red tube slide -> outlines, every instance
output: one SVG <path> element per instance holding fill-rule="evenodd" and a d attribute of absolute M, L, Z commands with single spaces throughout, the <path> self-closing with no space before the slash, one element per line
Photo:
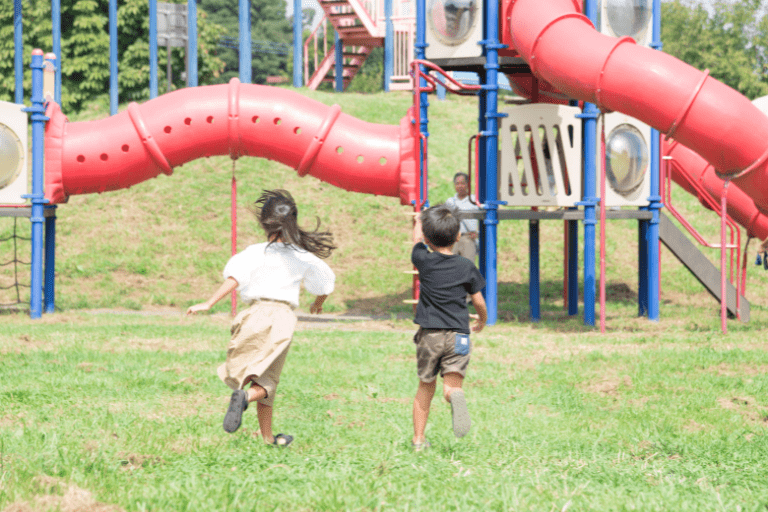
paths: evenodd
<path fill-rule="evenodd" d="M 512 39 L 516 49 L 529 64 L 534 74 L 572 98 L 595 103 L 603 111 L 619 111 L 643 121 L 698 153 L 722 175 L 726 175 L 753 199 L 757 207 L 764 213 L 768 213 L 768 179 L 766 175 L 768 156 L 768 118 L 743 95 L 696 69 L 667 54 L 637 45 L 630 37 L 617 39 L 599 33 L 581 12 L 580 2 L 573 0 L 511 0 L 510 23 L 513 28 Z"/>
<path fill-rule="evenodd" d="M 174 167 L 198 158 L 214 155 L 251 156 L 276 160 L 297 170 L 302 177 L 307 174 L 347 190 L 371 194 L 399 197 L 402 204 L 410 204 L 418 195 L 418 132 L 410 114 L 402 119 L 399 126 L 368 123 L 342 113 L 338 104 L 330 107 L 286 89 L 241 83 L 235 78 L 228 84 L 182 89 L 140 104 L 131 103 L 125 111 L 103 120 L 70 123 L 55 103 L 50 104 L 47 114 L 50 118 L 46 128 L 46 197 L 53 203 L 65 202 L 70 195 L 109 191 L 126 188 L 163 173 L 170 175 Z"/>

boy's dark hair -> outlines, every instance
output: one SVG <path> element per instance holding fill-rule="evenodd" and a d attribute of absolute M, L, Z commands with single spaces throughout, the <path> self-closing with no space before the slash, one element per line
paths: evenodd
<path fill-rule="evenodd" d="M 442 248 L 452 246 L 456 241 L 457 236 L 460 230 L 460 222 L 456 215 L 456 210 L 444 204 L 440 204 L 429 208 L 421 212 L 420 216 L 422 224 L 422 231 L 426 239 L 434 246 Z"/>
<path fill-rule="evenodd" d="M 321 258 L 327 258 L 336 247 L 333 243 L 332 233 L 328 232 L 319 232 L 320 221 L 317 217 L 317 225 L 314 231 L 309 232 L 300 228 L 297 221 L 298 209 L 290 193 L 284 190 L 265 190 L 255 203 L 254 212 L 269 240 L 276 234 L 284 242 L 312 253 Z"/>
<path fill-rule="evenodd" d="M 460 177 L 463 177 L 468 184 L 469 180 L 469 177 L 467 173 L 462 172 L 458 172 L 454 175 L 453 180 L 454 184 L 456 180 L 456 179 Z"/>

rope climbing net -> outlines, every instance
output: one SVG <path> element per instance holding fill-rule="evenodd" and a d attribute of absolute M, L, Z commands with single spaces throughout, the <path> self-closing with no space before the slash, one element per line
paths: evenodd
<path fill-rule="evenodd" d="M 12 225 L 0 226 L 0 310 L 15 310 L 24 309 L 24 304 L 28 308 L 31 271 L 31 262 L 19 258 L 19 254 L 30 254 L 31 246 L 31 236 L 23 236 L 17 217 L 12 217 Z"/>

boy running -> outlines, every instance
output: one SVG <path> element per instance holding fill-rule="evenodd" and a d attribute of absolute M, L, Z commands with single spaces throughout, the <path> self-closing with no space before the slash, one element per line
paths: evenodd
<path fill-rule="evenodd" d="M 417 349 L 417 371 L 419 383 L 413 407 L 414 434 L 411 445 L 418 450 L 429 447 L 424 435 L 432 399 L 436 389 L 436 379 L 438 371 L 443 378 L 443 396 L 451 404 L 454 435 L 460 438 L 469 432 L 471 423 L 462 386 L 470 358 L 471 347 L 469 337 L 469 313 L 466 301 L 468 293 L 478 314 L 478 318 L 471 330 L 480 333 L 487 320 L 487 309 L 481 292 L 486 282 L 472 261 L 461 256 L 452 254 L 452 248 L 460 236 L 460 222 L 450 207 L 438 205 L 421 212 L 415 219 L 414 232 L 415 243 L 410 260 L 419 272 L 420 294 L 414 321 L 420 327 L 414 338 Z"/>

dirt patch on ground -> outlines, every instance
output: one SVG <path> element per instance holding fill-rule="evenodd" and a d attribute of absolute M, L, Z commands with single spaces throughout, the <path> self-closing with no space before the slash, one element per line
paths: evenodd
<path fill-rule="evenodd" d="M 5 508 L 3 512 L 124 512 L 124 508 L 114 505 L 106 504 L 96 501 L 91 492 L 53 477 L 43 475 L 36 477 L 33 481 L 33 486 L 40 495 L 35 497 L 32 502 L 24 501 L 16 502 Z"/>
<path fill-rule="evenodd" d="M 713 373 L 719 376 L 736 377 L 750 377 L 768 374 L 768 365 L 757 365 L 749 363 L 740 364 L 736 363 L 722 363 L 708 368 L 705 371 L 709 373 Z"/>
<path fill-rule="evenodd" d="M 740 396 L 738 397 L 726 397 L 718 398 L 717 402 L 721 408 L 736 412 L 746 420 L 751 423 L 758 424 L 768 427 L 768 412 L 763 406 L 759 405 L 755 398 L 750 396 Z"/>
<path fill-rule="evenodd" d="M 633 389 L 632 379 L 627 375 L 619 377 L 614 376 L 604 377 L 602 379 L 580 386 L 584 390 L 590 393 L 596 393 L 608 396 L 618 396 L 620 390 L 624 391 Z"/>

